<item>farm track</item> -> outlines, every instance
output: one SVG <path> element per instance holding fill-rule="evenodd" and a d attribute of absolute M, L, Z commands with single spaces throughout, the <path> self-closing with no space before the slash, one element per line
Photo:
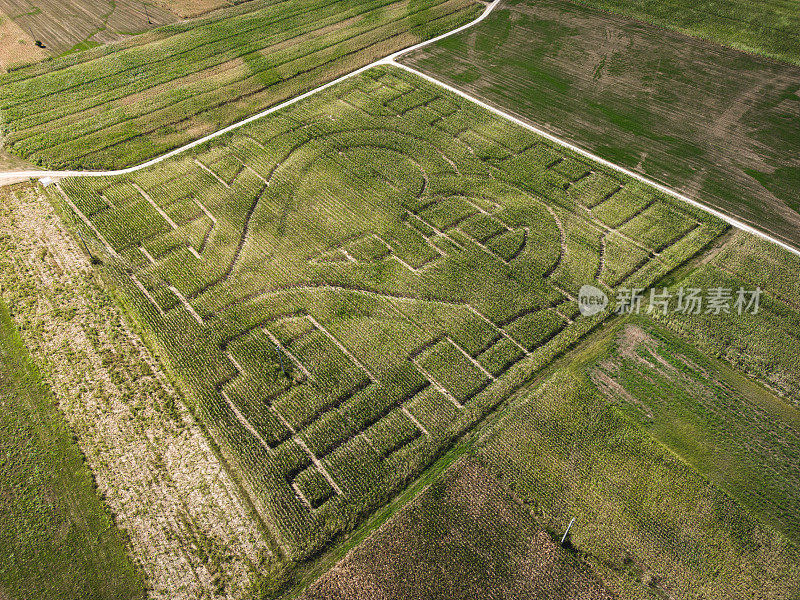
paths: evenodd
<path fill-rule="evenodd" d="M 74 170 L 40 170 L 9 172 L 0 172 L 0 186 L 4 179 L 18 179 L 22 177 L 42 178 L 47 177 L 57 178 L 70 177 L 98 177 L 124 175 L 138 171 L 160 163 L 168 159 L 269 115 L 279 111 L 362 73 L 376 66 L 383 64 L 392 64 L 395 58 L 399 56 L 458 33 L 481 22 L 490 14 L 496 5 L 496 3 L 487 6 L 486 10 L 475 20 L 454 30 L 394 53 L 386 57 L 355 70 L 340 77 L 245 119 L 221 129 L 138 165 L 121 169 L 100 171 Z"/>
<path fill-rule="evenodd" d="M 497 130 L 492 134 L 467 104 L 444 93 L 397 70 L 386 69 L 344 91 L 361 113 L 343 113 L 339 122 L 329 125 L 326 103 L 297 124 L 291 116 L 276 127 L 253 128 L 254 145 L 244 135 L 220 154 L 212 149 L 197 157 L 216 177 L 190 158 L 174 163 L 189 179 L 195 197 L 184 199 L 184 209 L 176 210 L 178 195 L 187 193 L 169 168 L 155 185 L 134 179 L 175 223 L 218 218 L 225 243 L 212 240 L 207 265 L 213 262 L 213 247 L 219 247 L 219 271 L 197 263 L 186 264 L 173 247 L 161 246 L 150 228 L 124 242 L 107 226 L 120 216 L 114 212 L 133 206 L 170 237 L 175 231 L 147 198 L 129 182 L 64 181 L 67 194 L 97 183 L 92 203 L 75 196 L 76 206 L 84 209 L 145 284 L 153 285 L 151 296 L 136 294 L 136 302 L 157 304 L 159 324 L 210 335 L 207 357 L 220 366 L 206 381 L 211 394 L 206 405 L 224 419 L 226 435 L 218 440 L 252 455 L 275 482 L 264 492 L 281 495 L 289 504 L 277 515 L 268 514 L 276 504 L 264 507 L 264 522 L 279 524 L 273 533 L 283 548 L 296 548 L 295 534 L 314 536 L 313 523 L 361 501 L 359 480 L 346 470 L 353 452 L 367 460 L 389 495 L 397 493 L 400 460 L 420 457 L 414 472 L 425 468 L 427 452 L 441 452 L 458 435 L 496 405 L 523 376 L 583 331 L 553 310 L 571 295 L 549 294 L 550 311 L 537 316 L 531 297 L 497 310 L 467 295 L 444 293 L 425 301 L 421 290 L 349 280 L 347 275 L 274 270 L 277 278 L 262 277 L 242 288 L 238 279 L 226 276 L 226 286 L 193 302 L 194 315 L 174 290 L 187 297 L 224 271 L 244 237 L 244 226 L 262 187 L 241 162 L 265 176 L 276 165 L 280 168 L 261 183 L 272 181 L 251 234 L 252 240 L 280 239 L 300 230 L 312 213 L 296 212 L 309 201 L 301 180 L 321 155 L 330 157 L 319 169 L 352 169 L 354 197 L 370 203 L 383 192 L 399 196 L 397 231 L 380 229 L 364 246 L 362 225 L 346 235 L 316 238 L 314 252 L 297 251 L 288 262 L 301 267 L 320 253 L 341 252 L 340 265 L 386 258 L 388 250 L 406 259 L 413 273 L 396 270 L 402 279 L 437 278 L 445 271 L 418 271 L 442 253 L 425 249 L 425 242 L 447 254 L 477 256 L 488 277 L 521 258 L 535 260 L 540 247 L 550 245 L 540 264 L 542 271 L 559 256 L 561 232 L 568 236 L 570 265 L 559 271 L 560 289 L 569 288 L 580 273 L 579 261 L 573 253 L 575 219 L 562 192 L 584 174 L 583 164 L 567 158 L 547 176 L 550 188 L 525 189 L 492 161 L 492 140 L 509 134 L 514 127 L 490 117 Z M 338 127 L 372 123 L 370 113 L 358 99 L 365 89 L 395 135 L 374 150 L 395 168 L 360 168 L 358 150 L 370 134 L 359 137 L 348 130 L 286 162 L 297 137 L 324 136 Z M 347 306 L 357 320 L 377 318 L 398 329 L 400 347 L 386 360 L 357 346 L 364 337 L 334 321 L 324 307 L 330 300 Z M 425 123 L 442 110 L 453 117 L 427 133 L 428 147 L 404 138 L 403 108 L 431 97 L 442 102 L 407 118 L 409 123 Z M 289 387 L 269 377 L 275 346 L 292 362 Z M 306 310 L 319 324 L 312 333 L 302 326 L 269 325 L 273 318 Z M 516 155 L 534 139 L 520 130 L 518 143 L 498 142 L 501 154 Z M 262 253 L 244 250 L 236 276 L 264 263 Z M 191 261 L 183 245 L 199 245 L 205 231 L 198 224 L 184 230 L 194 237 L 180 238 L 181 253 Z M 416 362 L 405 351 L 432 339 L 441 343 Z M 539 209 L 513 217 L 506 207 L 554 204 L 555 214 Z M 543 141 L 541 169 L 560 151 Z M 473 183 L 460 190 L 464 179 L 441 153 L 452 156 Z M 257 227 L 266 215 L 271 215 L 272 234 Z M 465 371 L 463 381 L 448 368 L 451 359 Z M 418 241 L 407 247 L 402 230 L 414 231 Z M 487 248 L 499 254 L 497 264 L 481 255 Z M 496 326 L 510 315 L 513 331 Z M 267 298 L 284 290 L 288 303 Z M 338 185 L 332 180 L 330 201 L 336 202 Z M 236 206 L 215 195 L 236 195 Z M 261 491 L 247 488 L 257 506 Z M 199 270 L 187 280 L 182 273 L 195 266 Z M 333 204 L 324 203 L 326 214 L 337 214 Z M 290 215 L 284 227 L 279 225 L 282 211 Z M 333 367 L 340 375 L 333 381 L 326 373 Z M 298 132 L 281 140 L 287 128 Z M 528 314 L 511 315 L 524 306 Z M 464 117 L 474 126 L 461 128 Z M 231 308 L 228 319 L 219 311 Z"/>
<path fill-rule="evenodd" d="M 386 460 L 401 447 L 411 443 L 421 436 L 426 437 L 430 434 L 421 422 L 410 411 L 408 407 L 416 397 L 422 395 L 423 390 L 415 390 L 388 407 L 385 412 L 380 413 L 377 418 L 382 419 L 390 412 L 398 411 L 407 418 L 418 431 L 411 441 L 401 441 L 399 446 L 392 446 L 387 450 L 377 450 L 378 442 L 373 447 L 373 442 L 368 435 L 367 429 L 375 423 L 369 421 L 363 429 L 351 434 L 345 439 L 335 443 L 324 450 L 318 451 L 310 440 L 301 436 L 311 429 L 309 425 L 323 414 L 328 416 L 349 400 L 354 395 L 364 390 L 365 385 L 372 385 L 377 379 L 357 358 L 350 354 L 346 347 L 336 336 L 335 330 L 331 328 L 332 333 L 312 317 L 308 316 L 318 331 L 322 332 L 358 367 L 368 375 L 372 383 L 368 383 L 361 387 L 357 385 L 335 399 L 329 404 L 324 405 L 321 413 L 314 414 L 309 417 L 298 426 L 296 421 L 288 422 L 293 416 L 278 411 L 274 405 L 269 406 L 271 410 L 292 435 L 287 439 L 278 439 L 279 443 L 295 444 L 303 450 L 311 464 L 305 463 L 295 471 L 288 471 L 286 482 L 299 502 L 312 514 L 319 510 L 330 499 L 336 496 L 347 495 L 349 491 L 344 483 L 340 487 L 335 478 L 334 468 L 333 464 L 336 459 L 336 452 L 348 446 L 354 439 L 359 437 L 377 453 L 381 453 Z M 487 377 L 485 381 L 471 392 L 465 399 L 462 395 L 456 394 L 458 399 L 450 393 L 445 385 L 437 381 L 437 375 L 428 372 L 414 357 L 411 361 L 429 382 L 425 386 L 438 390 L 444 398 L 451 403 L 456 412 L 469 407 L 474 398 L 488 388 L 491 383 L 500 378 L 514 365 L 522 359 L 518 358 L 515 362 L 495 367 L 489 367 L 488 371 L 484 366 L 482 354 L 501 341 L 508 340 L 521 351 L 525 357 L 530 356 L 531 352 L 509 335 L 504 328 L 504 324 L 500 324 L 485 317 L 469 304 L 443 302 L 436 299 L 437 304 L 448 305 L 468 309 L 479 316 L 484 321 L 497 328 L 498 332 L 497 336 L 491 339 L 487 346 L 482 346 L 477 352 L 473 351 L 468 352 L 449 337 L 443 337 L 430 342 L 430 346 L 445 339 L 451 344 L 465 357 L 466 361 Z M 225 130 L 218 132 L 172 152 L 171 156 L 207 141 L 222 134 L 268 114 L 286 107 L 321 90 L 334 85 L 341 81 L 366 70 L 377 64 L 387 64 L 400 67 L 426 79 L 424 75 L 401 65 L 397 65 L 394 61 L 395 55 L 358 70 L 324 86 L 246 120 L 236 124 Z M 228 358 L 238 374 L 230 377 L 217 388 L 217 392 L 220 392 L 230 410 L 235 414 L 236 418 L 248 433 L 255 438 L 268 453 L 272 453 L 275 448 L 272 443 L 264 439 L 248 418 L 239 411 L 235 402 L 223 391 L 221 386 L 242 375 L 246 375 L 246 370 L 240 361 L 234 357 L 232 353 L 228 352 Z M 212 286 L 230 278 L 235 269 L 243 248 L 247 244 L 250 221 L 262 196 L 261 192 L 254 196 L 254 202 L 247 213 L 241 237 L 238 242 L 238 246 L 226 273 L 222 277 L 196 292 L 196 293 L 186 295 L 192 300 L 207 291 Z M 652 204 L 652 202 L 637 211 L 620 224 L 614 227 L 605 226 L 600 218 L 592 218 L 590 210 L 590 219 L 595 222 L 589 223 L 590 226 L 605 231 L 601 240 L 603 250 L 605 246 L 605 235 L 609 233 L 614 232 L 630 243 L 648 251 L 650 255 L 643 259 L 640 264 L 636 265 L 626 276 L 634 273 L 652 258 L 656 256 L 657 252 L 650 248 L 646 248 L 640 243 L 618 231 L 621 226 L 637 217 L 647 210 Z M 291 289 L 298 289 L 302 286 L 312 291 L 327 290 L 340 292 L 344 291 L 372 296 L 379 295 L 387 298 L 392 297 L 398 300 L 412 300 L 419 303 L 421 299 L 411 296 L 392 296 L 375 291 L 357 288 L 349 289 L 342 286 L 324 284 L 318 285 L 305 283 L 297 286 L 287 286 L 280 289 L 265 289 L 257 293 L 261 297 Z M 334 493 L 321 501 L 305 494 L 301 487 L 302 481 L 300 477 L 301 470 L 307 471 L 313 467 L 330 486 Z M 206 165 L 195 159 L 196 166 L 211 175 L 214 180 L 226 189 L 233 187 L 234 181 L 238 176 L 248 170 L 262 181 L 266 188 L 275 172 L 281 165 L 280 160 L 266 179 L 241 159 L 243 166 L 232 179 L 222 171 L 223 177 Z M 543 206 L 547 209 L 558 227 L 560 240 L 560 254 L 547 277 L 560 266 L 565 259 L 567 246 L 567 238 L 564 226 L 555 211 L 547 203 L 542 202 Z M 177 306 L 183 305 L 199 324 L 204 325 L 204 319 L 219 317 L 220 313 L 231 306 L 223 306 L 219 312 L 206 314 L 202 309 L 197 310 L 203 313 L 202 317 L 197 313 L 187 299 L 180 294 L 176 288 L 170 287 L 171 291 L 182 301 Z M 442 226 L 441 230 L 436 230 L 440 235 L 447 238 L 446 232 L 464 233 L 460 230 L 461 223 L 467 219 L 479 213 L 488 216 L 493 216 L 494 207 L 486 210 L 474 203 L 477 212 L 462 218 L 454 224 Z M 548 343 L 562 332 L 568 325 L 572 325 L 572 321 L 560 313 L 558 307 L 562 304 L 562 298 L 552 305 L 545 308 L 563 317 L 565 324 L 560 328 L 554 331 L 542 341 L 541 345 Z M 151 197 L 144 191 L 139 189 L 140 193 L 155 210 L 170 224 L 173 229 L 178 228 Z M 93 172 L 79 172 L 82 176 L 95 177 L 107 174 L 120 174 L 137 171 L 145 167 L 149 163 L 127 169 L 103 173 Z M 69 202 L 70 206 L 86 225 L 90 227 L 94 232 L 98 233 L 90 220 L 85 217 L 74 205 L 63 191 L 59 188 L 60 193 Z M 216 219 L 210 211 L 196 198 L 191 198 L 198 206 L 204 214 L 197 218 L 203 218 L 203 215 L 212 222 L 212 229 L 216 224 Z M 529 231 L 525 227 L 525 239 L 519 250 L 509 259 L 498 258 L 507 264 L 517 258 L 524 250 L 528 243 Z M 300 361 L 287 351 L 285 353 L 310 380 L 312 375 Z M 162 315 L 165 315 L 159 304 L 146 290 L 140 283 L 139 288 Z M 403 317 L 413 322 L 414 318 L 409 316 L 399 306 L 400 302 L 390 302 L 389 304 Z M 694 228 L 680 235 L 676 238 L 665 242 L 658 252 L 693 232 Z M 473 241 L 486 252 L 492 254 L 482 242 L 488 242 L 489 238 L 478 240 L 467 234 L 463 234 Z M 565 184 L 564 189 L 566 190 L 572 185 L 591 175 L 591 173 L 586 173 Z M 257 325 L 278 348 L 283 345 L 263 327 Z M 481 106 L 480 101 L 453 90 L 449 90 L 462 97 Z M 598 278 L 603 269 L 604 252 L 601 252 L 597 273 Z M 418 268 L 408 265 L 409 269 L 415 272 L 422 271 L 432 263 L 429 262 Z M 474 156 L 477 152 L 466 141 L 455 138 L 460 142 L 464 144 Z M 434 227 L 410 210 L 408 215 L 412 215 L 429 227 Z M 440 249 L 430 241 L 437 236 L 426 236 L 426 241 L 441 253 Z M 442 153 L 441 157 L 451 163 L 451 167 L 458 173 L 457 166 Z M 526 315 L 522 313 L 514 315 L 510 320 L 508 324 Z M 353 262 L 357 262 L 342 247 L 341 252 Z M 60 175 L 42 175 L 60 179 L 64 172 L 52 171 Z M 246 296 L 238 299 L 237 304 L 253 298 L 253 296 Z M 499 1 L 489 6 L 483 16 L 485 17 Z M 161 162 L 170 156 L 166 155 L 155 160 L 150 163 Z M 543 135 L 535 129 L 524 124 L 520 123 L 527 129 L 531 130 L 538 134 Z M 108 248 L 114 253 L 113 247 L 99 236 Z M 424 192 L 428 184 L 427 176 L 425 176 L 423 191 Z M 501 112 L 491 110 L 505 118 L 511 118 Z M 430 81 L 441 87 L 448 87 L 434 80 Z M 392 181 L 386 177 L 385 183 L 392 187 Z M 564 160 L 563 158 L 549 166 L 553 167 Z M 573 298 L 568 293 L 562 290 L 566 298 Z M 146 250 L 143 246 L 139 248 L 147 257 Z M 568 147 L 568 145 L 556 140 L 550 140 L 555 142 Z M 253 140 L 256 145 L 264 149 L 259 142 Z M 211 228 L 204 238 L 207 242 Z M 598 160 L 587 153 L 583 153 L 594 160 Z M 391 249 L 385 241 L 378 237 L 379 241 L 384 243 Z M 611 192 L 606 198 L 610 198 L 616 192 Z M 492 142 L 491 138 L 482 138 L 488 142 Z M 480 143 L 475 143 L 475 147 L 479 150 Z M 152 257 L 148 260 L 151 264 L 155 262 Z M 298 127 L 306 127 L 310 124 L 303 124 Z M 277 540 L 281 540 L 281 535 L 276 535 Z M 348 147 L 347 150 L 352 150 L 356 147 Z M 453 243 L 460 246 L 454 238 Z M 201 253 L 205 246 L 205 241 L 201 249 Z M 432 40 L 423 44 L 431 43 L 436 40 Z M 380 173 L 375 172 L 376 176 L 380 177 Z M 559 287 L 553 280 L 554 287 Z M 456 31 L 444 35 L 452 35 Z M 4 174 L 0 174 L 0 180 L 2 179 Z M 301 336 L 289 343 L 297 341 Z M 107 202 L 110 209 L 112 204 Z M 769 240 L 780 244 L 776 240 Z M 506 228 L 511 231 L 506 223 Z M 422 196 L 422 192 L 416 197 Z M 160 254 L 159 259 L 164 257 Z M 405 111 L 398 113 L 402 115 Z M 406 133 L 396 131 L 395 133 Z M 423 210 L 426 206 L 416 212 Z M 277 542 L 283 545 L 282 541 Z M 422 170 L 422 166 L 417 165 Z M 323 514 L 323 510 L 318 514 Z"/>
<path fill-rule="evenodd" d="M 167 127 L 174 127 L 191 122 L 193 118 L 197 117 L 208 111 L 237 103 L 260 95 L 274 87 L 281 87 L 289 83 L 302 80 L 303 76 L 307 76 L 337 66 L 342 59 L 367 52 L 374 46 L 391 40 L 402 35 L 401 33 L 392 35 L 373 44 L 350 51 L 334 59 L 293 73 L 289 76 L 274 84 L 270 84 L 263 88 L 256 88 L 230 99 L 212 102 L 204 105 L 201 112 L 190 113 L 174 120 L 158 122 L 148 129 L 144 130 L 133 136 L 102 146 L 97 146 L 83 154 L 75 155 L 73 159 L 80 159 L 88 157 L 94 154 L 118 147 L 140 138 L 145 138 Z M 141 115 L 135 115 L 114 123 L 112 127 L 141 120 L 146 121 L 159 111 L 169 112 L 174 106 L 165 105 L 154 112 Z M 224 89 L 233 89 L 258 79 L 261 74 L 256 74 L 204 94 L 212 95 Z M 95 135 L 98 131 L 90 131 L 80 137 Z M 73 143 L 81 138 L 77 137 L 63 143 Z M 453 16 L 449 14 L 440 18 Z M 277 66 L 284 67 L 285 63 Z M 298 61 L 294 59 L 289 63 Z M 358 33 L 355 37 L 362 35 Z M 67 118 L 74 116 L 70 114 Z"/>
<path fill-rule="evenodd" d="M 800 250 L 747 223 L 702 203 L 640 174 L 602 158 L 479 99 L 459 89 L 404 64 L 397 62 L 397 58 L 461 32 L 478 24 L 488 17 L 501 1 L 494 0 L 477 19 L 454 30 L 397 52 L 275 106 L 138 165 L 122 169 L 102 171 L 40 170 L 0 172 L 0 186 L 5 182 L 17 181 L 21 178 L 38 178 L 46 183 L 51 179 L 59 179 L 65 177 L 95 177 L 114 176 L 130 174 L 157 164 L 260 119 L 284 109 L 379 65 L 390 65 L 405 70 L 453 93 L 493 113 L 578 154 L 652 187 L 672 197 L 711 214 L 738 229 L 762 238 L 800 257 Z"/>

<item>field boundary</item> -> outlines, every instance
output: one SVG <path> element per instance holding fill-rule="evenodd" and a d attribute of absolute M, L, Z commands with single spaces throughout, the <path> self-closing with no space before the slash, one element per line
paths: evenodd
<path fill-rule="evenodd" d="M 414 68 L 396 61 L 401 56 L 437 42 L 474 26 L 485 20 L 503 0 L 493 0 L 487 4 L 485 10 L 474 20 L 451 31 L 401 50 L 288 100 L 143 163 L 122 169 L 101 171 L 42 170 L 0 172 L 0 186 L 18 181 L 25 178 L 37 178 L 45 185 L 65 177 L 101 177 L 125 175 L 150 167 L 292 105 L 380 65 L 387 65 L 400 68 L 446 90 L 573 152 L 654 188 L 667 195 L 710 214 L 736 228 L 764 239 L 799 257 L 800 250 L 760 229 L 728 214 L 707 205 L 643 175 L 612 162 L 548 132 L 522 119 Z"/>
<path fill-rule="evenodd" d="M 704 211 L 743 231 L 753 234 L 775 244 L 795 255 L 800 256 L 800 250 L 773 236 L 724 212 L 720 211 L 655 181 L 643 175 L 612 162 L 533 125 L 503 110 L 481 100 L 459 89 L 405 64 L 396 61 L 394 56 L 384 61 L 394 66 L 403 69 L 453 93 L 487 110 L 571 151 L 652 187 L 663 193 Z"/>
<path fill-rule="evenodd" d="M 494 0 L 476 19 L 449 32 L 398 51 L 311 90 L 205 136 L 138 165 L 121 169 L 100 171 L 82 170 L 39 170 L 0 172 L 0 185 L 4 185 L 8 179 L 33 178 L 45 179 L 44 183 L 48 183 L 48 179 L 58 179 L 66 177 L 101 177 L 127 175 L 149 167 L 189 150 L 299 102 L 362 73 L 381 64 L 395 64 L 394 60 L 404 54 L 421 48 L 458 33 L 479 23 L 489 16 L 501 0 Z"/>

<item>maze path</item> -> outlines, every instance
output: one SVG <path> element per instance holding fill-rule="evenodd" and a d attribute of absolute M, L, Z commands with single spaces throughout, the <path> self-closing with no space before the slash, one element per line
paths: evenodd
<path fill-rule="evenodd" d="M 342 524 L 392 496 L 538 369 L 594 325 L 577 316 L 575 297 L 581 282 L 609 285 L 646 280 L 669 268 L 716 231 L 699 217 L 581 159 L 575 158 L 420 81 L 390 69 L 375 69 L 272 118 L 254 122 L 226 139 L 127 178 L 65 181 L 57 190 L 130 281 L 130 293 L 147 311 L 152 326 L 190 380 L 202 385 L 201 410 L 224 451 L 241 467 L 260 512 L 282 546 L 312 553 L 341 530 Z"/>

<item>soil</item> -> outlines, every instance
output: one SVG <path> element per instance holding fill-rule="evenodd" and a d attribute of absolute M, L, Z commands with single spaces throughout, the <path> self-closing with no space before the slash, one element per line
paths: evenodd
<path fill-rule="evenodd" d="M 155 0 L 156 4 L 182 18 L 190 18 L 205 14 L 214 10 L 228 6 L 242 3 L 229 0 Z"/>
<path fill-rule="evenodd" d="M 1 172 L 25 170 L 36 169 L 39 168 L 35 165 L 2 149 L 2 145 L 0 143 L 0 170 Z"/>
<path fill-rule="evenodd" d="M 84 44 L 88 47 L 128 38 L 132 35 L 166 24 L 177 21 L 179 17 L 168 10 L 136 0 L 0 0 L 0 10 L 11 18 L 20 30 L 27 32 L 26 38 L 40 40 L 47 49 L 32 58 L 38 60 L 51 53 L 57 55 L 73 49 L 77 44 Z"/>
<path fill-rule="evenodd" d="M 17 24 L 1 11 L 0 14 L 0 73 L 6 72 L 9 66 L 34 62 L 38 62 L 48 56 L 48 52 L 44 49 L 37 47 L 34 39 Z"/>

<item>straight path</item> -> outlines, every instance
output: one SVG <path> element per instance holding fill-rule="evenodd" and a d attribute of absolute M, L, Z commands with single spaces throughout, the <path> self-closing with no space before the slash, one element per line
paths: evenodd
<path fill-rule="evenodd" d="M 390 65 L 414 74 L 538 135 L 604 166 L 648 185 L 672 197 L 711 214 L 732 226 L 766 240 L 799 257 L 800 250 L 743 221 L 708 206 L 649 178 L 609 161 L 537 127 L 442 81 L 397 61 L 399 57 L 459 33 L 480 23 L 489 16 L 502 0 L 494 0 L 486 5 L 485 9 L 478 18 L 449 32 L 399 51 L 291 99 L 141 164 L 123 169 L 104 171 L 38 170 L 7 172 L 0 172 L 0 186 L 29 178 L 37 178 L 46 183 L 66 177 L 97 177 L 125 175 L 147 168 L 290 106 L 379 65 Z"/>
<path fill-rule="evenodd" d="M 795 255 L 800 256 L 800 250 L 760 230 L 753 226 L 691 198 L 636 172 L 630 170 L 598 156 L 582 148 L 549 133 L 469 94 L 420 71 L 391 58 L 386 61 L 390 64 L 407 71 L 476 104 L 489 111 L 557 144 L 600 164 L 650 186 L 672 197 L 687 203 L 708 213 L 741 230 L 753 234 L 777 245 Z"/>

